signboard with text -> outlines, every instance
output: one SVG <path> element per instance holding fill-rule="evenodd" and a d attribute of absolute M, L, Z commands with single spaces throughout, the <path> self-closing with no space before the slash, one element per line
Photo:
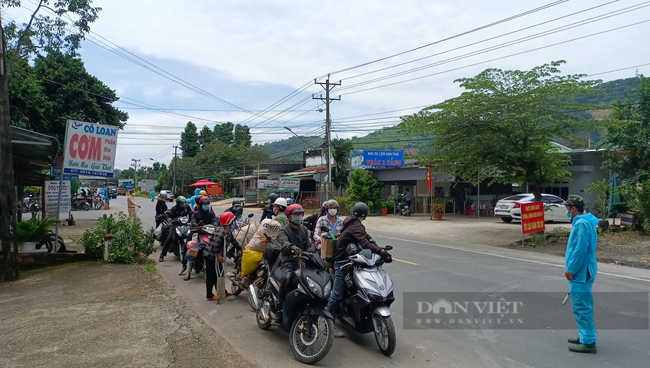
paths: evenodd
<path fill-rule="evenodd" d="M 531 233 L 540 232 L 545 230 L 544 211 L 544 203 L 540 201 L 539 202 L 529 203 L 524 203 L 520 204 L 521 208 L 521 214 L 522 230 L 523 234 L 527 234 Z"/>
<path fill-rule="evenodd" d="M 278 189 L 278 180 L 267 180 L 262 179 L 258 180 L 258 187 L 263 190 L 266 189 Z"/>
<path fill-rule="evenodd" d="M 404 151 L 369 151 L 353 150 L 350 151 L 351 165 L 351 171 L 359 168 L 364 169 L 372 169 L 383 168 L 400 167 L 404 166 Z"/>
<path fill-rule="evenodd" d="M 300 188 L 300 180 L 298 179 L 280 178 L 279 180 L 279 184 L 278 188 L 280 192 L 299 192 Z"/>
<path fill-rule="evenodd" d="M 57 205 L 59 193 L 59 183 L 58 179 L 53 181 L 46 181 L 44 190 L 45 198 L 45 209 L 47 218 L 54 220 L 57 220 Z M 70 181 L 62 181 L 61 198 L 61 202 L 60 213 L 64 215 L 61 217 L 66 217 L 70 211 L 71 196 Z"/>
<path fill-rule="evenodd" d="M 223 193 L 223 189 L 222 185 L 208 185 L 207 188 L 207 194 L 210 195 L 222 195 Z"/>
<path fill-rule="evenodd" d="M 117 140 L 118 127 L 113 126 L 68 120 L 67 124 L 65 144 L 65 157 L 63 161 L 63 173 L 68 174 L 94 176 L 109 178 L 114 176 L 114 165 Z"/>

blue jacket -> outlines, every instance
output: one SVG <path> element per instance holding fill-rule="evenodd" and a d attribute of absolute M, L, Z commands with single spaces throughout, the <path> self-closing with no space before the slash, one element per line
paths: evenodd
<path fill-rule="evenodd" d="M 597 234 L 596 227 L 600 221 L 590 213 L 581 215 L 577 216 L 573 219 L 573 227 L 568 240 L 565 258 L 566 270 L 573 275 L 573 280 L 579 282 L 585 282 L 587 273 L 589 271 L 592 281 L 595 277 L 597 272 L 596 250 L 597 246 Z"/>

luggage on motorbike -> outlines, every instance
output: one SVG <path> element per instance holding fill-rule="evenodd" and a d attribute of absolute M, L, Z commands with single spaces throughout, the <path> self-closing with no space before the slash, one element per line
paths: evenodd
<path fill-rule="evenodd" d="M 246 246 L 247 249 L 264 252 L 269 242 L 274 240 L 279 232 L 281 225 L 278 221 L 270 219 L 266 219 L 261 222 L 259 227 L 250 241 Z"/>
<path fill-rule="evenodd" d="M 257 230 L 258 228 L 258 223 L 253 222 L 251 224 L 241 227 L 236 234 L 235 238 L 239 244 L 246 244 L 250 241 Z"/>
<path fill-rule="evenodd" d="M 270 246 L 272 247 L 267 247 L 264 252 L 264 259 L 266 259 L 268 263 L 268 264 L 272 266 L 274 264 L 281 253 L 281 247 L 277 246 L 276 247 Z"/>
<path fill-rule="evenodd" d="M 321 238 L 321 259 L 324 260 L 328 256 L 332 256 L 335 254 L 336 250 L 336 246 L 337 242 L 336 238 L 332 239 L 329 235 L 326 238 L 325 236 Z M 331 268 L 332 264 L 326 262 L 327 268 Z"/>
<path fill-rule="evenodd" d="M 264 254 L 263 252 L 246 248 L 243 251 L 241 262 L 241 277 L 244 277 L 254 271 L 258 266 Z"/>
<path fill-rule="evenodd" d="M 188 255 L 191 256 L 195 257 L 198 256 L 199 248 L 200 250 L 199 242 L 195 241 L 191 241 L 187 242 L 186 246 L 188 250 Z"/>
<path fill-rule="evenodd" d="M 154 231 L 154 235 L 156 238 L 156 239 L 160 241 L 161 240 L 160 238 L 162 234 L 163 230 L 163 227 L 162 222 Z"/>

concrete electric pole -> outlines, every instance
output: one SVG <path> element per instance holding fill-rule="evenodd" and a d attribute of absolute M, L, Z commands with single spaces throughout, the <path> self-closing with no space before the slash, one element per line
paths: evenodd
<path fill-rule="evenodd" d="M 134 172 L 134 188 L 136 187 L 137 183 L 137 173 L 138 165 L 141 160 L 139 159 L 132 159 L 131 161 L 133 162 L 131 166 L 133 166 L 135 171 Z"/>
<path fill-rule="evenodd" d="M 173 172 L 173 177 L 172 194 L 175 198 L 176 194 L 176 166 L 177 150 L 178 146 L 174 145 L 174 149 Z"/>
<path fill-rule="evenodd" d="M 330 104 L 331 101 L 340 101 L 340 96 L 336 98 L 330 98 L 330 92 L 333 88 L 341 85 L 341 82 L 335 83 L 329 83 L 329 74 L 325 82 L 318 82 L 315 79 L 315 84 L 320 84 L 325 90 L 325 97 L 323 97 L 321 93 L 318 97 L 312 94 L 312 99 L 318 99 L 325 102 L 326 108 L 326 133 L 325 142 L 327 155 L 326 157 L 326 161 L 328 176 L 326 192 L 329 200 L 331 198 L 332 190 L 331 160 L 331 127 Z"/>

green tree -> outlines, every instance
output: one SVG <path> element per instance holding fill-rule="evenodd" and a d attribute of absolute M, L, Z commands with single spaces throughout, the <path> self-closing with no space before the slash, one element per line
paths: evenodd
<path fill-rule="evenodd" d="M 200 131 L 198 141 L 201 149 L 203 149 L 207 144 L 212 143 L 214 142 L 213 131 L 207 126 L 203 126 L 202 130 Z"/>
<path fill-rule="evenodd" d="M 237 124 L 234 128 L 234 138 L 233 145 L 239 147 L 250 147 L 252 140 L 249 127 L 245 125 Z"/>
<path fill-rule="evenodd" d="M 200 149 L 199 138 L 196 125 L 190 121 L 186 125 L 185 129 L 181 134 L 180 146 L 184 157 L 189 158 L 196 156 Z"/>
<path fill-rule="evenodd" d="M 650 78 L 641 77 L 641 84 L 636 93 L 636 103 L 633 103 L 631 96 L 623 101 L 615 102 L 612 117 L 606 121 L 607 135 L 605 139 L 604 168 L 612 170 L 622 182 L 622 188 L 625 193 L 635 193 L 638 183 L 644 182 L 650 179 L 650 139 Z"/>
<path fill-rule="evenodd" d="M 334 139 L 332 142 L 332 154 L 335 164 L 335 165 L 332 169 L 332 182 L 335 188 L 342 189 L 347 188 L 349 184 L 349 174 L 348 172 L 350 168 L 350 152 L 353 148 L 353 145 L 351 141 L 343 139 Z"/>
<path fill-rule="evenodd" d="M 219 124 L 215 125 L 214 130 L 214 138 L 217 142 L 224 143 L 228 145 L 232 145 L 234 141 L 234 124 L 230 122 Z"/>
<path fill-rule="evenodd" d="M 357 169 L 351 172 L 351 178 L 352 180 L 350 186 L 347 190 L 350 195 L 350 200 L 352 203 L 357 202 L 365 202 L 369 207 L 374 208 L 378 206 L 381 195 L 383 184 L 375 179 L 370 171 L 366 171 L 359 169 Z"/>
<path fill-rule="evenodd" d="M 551 143 L 554 138 L 570 139 L 573 133 L 588 126 L 585 120 L 568 113 L 566 111 L 587 109 L 586 105 L 574 105 L 574 95 L 594 93 L 593 88 L 601 81 L 582 81 L 583 75 L 560 75 L 559 67 L 565 61 L 556 61 L 536 67 L 529 71 L 488 69 L 471 78 L 456 79 L 466 91 L 459 96 L 427 108 L 413 115 L 402 118 L 402 123 L 411 133 L 432 134 L 434 153 L 422 159 L 437 165 L 436 171 L 453 172 L 463 180 L 478 184 L 477 172 L 485 171 L 491 178 L 489 183 L 517 183 L 521 185 L 528 184 L 536 199 L 541 200 L 540 185 L 568 180 L 570 174 L 564 167 L 570 163 L 570 157 L 559 152 Z"/>

